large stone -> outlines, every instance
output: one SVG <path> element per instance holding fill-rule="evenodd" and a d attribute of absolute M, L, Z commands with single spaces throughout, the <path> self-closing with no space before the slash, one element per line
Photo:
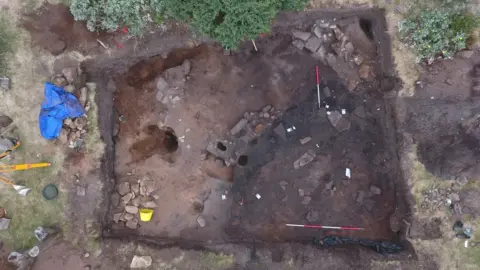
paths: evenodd
<path fill-rule="evenodd" d="M 10 219 L 5 218 L 1 218 L 0 221 L 0 230 L 7 230 L 9 227 Z"/>
<path fill-rule="evenodd" d="M 126 227 L 132 229 L 137 229 L 138 225 L 138 221 L 135 219 L 133 219 L 126 222 Z"/>
<path fill-rule="evenodd" d="M 297 49 L 302 50 L 303 50 L 304 46 L 305 46 L 305 42 L 300 40 L 293 40 L 292 43 L 292 45 L 296 47 Z"/>
<path fill-rule="evenodd" d="M 138 211 L 138 207 L 134 206 L 125 206 L 125 210 L 127 213 L 136 214 Z"/>
<path fill-rule="evenodd" d="M 319 26 L 315 26 L 313 30 L 314 33 L 316 37 L 321 38 L 322 38 L 322 36 L 324 32 L 324 28 L 323 28 Z"/>
<path fill-rule="evenodd" d="M 204 216 L 198 216 L 197 218 L 197 222 L 199 226 L 203 228 L 204 227 L 206 226 L 206 222 L 204 218 L 202 217 Z"/>
<path fill-rule="evenodd" d="M 380 195 L 381 193 L 381 189 L 378 187 L 374 185 L 371 185 L 370 188 L 370 194 L 375 195 Z"/>
<path fill-rule="evenodd" d="M 68 82 L 66 78 L 61 74 L 57 74 L 51 78 L 51 81 L 55 86 L 60 87 L 64 87 L 68 85 Z"/>
<path fill-rule="evenodd" d="M 345 131 L 349 129 L 351 125 L 350 121 L 344 117 L 343 117 L 341 113 L 335 110 L 336 111 L 331 111 L 327 116 L 332 125 L 337 129 L 337 131 L 341 132 Z"/>
<path fill-rule="evenodd" d="M 58 142 L 59 140 L 60 144 L 64 145 L 68 143 L 68 139 L 69 131 L 67 129 L 63 128 L 62 129 L 58 137 Z"/>
<path fill-rule="evenodd" d="M 134 219 L 134 215 L 131 213 L 125 213 L 124 218 L 123 216 L 124 220 L 129 221 Z"/>
<path fill-rule="evenodd" d="M 294 30 L 293 29 L 292 34 L 295 39 L 297 39 L 301 40 L 306 41 L 310 38 L 311 34 L 309 32 L 305 32 L 296 30 Z"/>
<path fill-rule="evenodd" d="M 361 78 L 368 81 L 372 81 L 374 78 L 374 76 L 373 71 L 371 66 L 365 63 L 361 64 L 358 71 L 360 78 Z"/>
<path fill-rule="evenodd" d="M 365 109 L 363 105 L 358 106 L 354 111 L 353 114 L 363 119 L 364 117 L 365 119 L 366 115 Z"/>
<path fill-rule="evenodd" d="M 247 126 L 248 122 L 246 119 L 242 118 L 242 119 L 238 121 L 235 125 L 230 131 L 231 135 L 235 136 L 237 134 L 241 131 Z"/>
<path fill-rule="evenodd" d="M 86 118 L 82 117 L 79 117 L 74 120 L 75 127 L 80 130 L 84 129 L 85 125 L 86 127 L 87 122 Z"/>
<path fill-rule="evenodd" d="M 127 204 L 128 204 L 133 197 L 133 194 L 132 193 L 128 193 L 122 197 L 122 201 L 126 202 L 124 203 Z"/>
<path fill-rule="evenodd" d="M 113 221 L 116 223 L 118 223 L 120 220 L 123 214 L 124 213 L 117 213 L 113 215 Z"/>
<path fill-rule="evenodd" d="M 306 196 L 304 197 L 303 198 L 303 199 L 301 203 L 304 205 L 308 205 L 311 201 L 311 197 L 310 196 Z"/>
<path fill-rule="evenodd" d="M 294 168 L 297 169 L 306 165 L 313 161 L 314 157 L 315 159 L 316 153 L 312 150 L 310 149 L 305 153 L 298 159 L 294 162 Z"/>
<path fill-rule="evenodd" d="M 191 69 L 191 63 L 187 58 L 182 64 L 183 71 L 185 75 L 188 75 L 190 73 Z"/>
<path fill-rule="evenodd" d="M 11 118 L 5 115 L 0 115 L 0 129 L 4 129 L 8 127 L 13 121 Z"/>
<path fill-rule="evenodd" d="M 156 87 L 158 91 L 164 91 L 168 89 L 169 88 L 169 84 L 167 82 L 163 77 L 159 77 L 157 80 Z"/>
<path fill-rule="evenodd" d="M 275 134 L 281 138 L 286 141 L 287 139 L 286 135 L 286 131 L 284 127 L 283 123 L 281 123 L 277 125 L 274 129 Z"/>
<path fill-rule="evenodd" d="M 139 256 L 135 255 L 132 260 L 130 266 L 130 268 L 134 269 L 135 268 L 146 268 L 151 266 L 152 264 L 152 258 L 149 256 Z"/>
<path fill-rule="evenodd" d="M 5 90 L 5 91 L 10 89 L 11 87 L 11 81 L 9 77 L 0 77 L 0 89 Z"/>
<path fill-rule="evenodd" d="M 306 216 L 307 221 L 311 222 L 315 222 L 319 220 L 320 214 L 318 210 L 315 210 L 313 209 L 309 211 Z"/>
<path fill-rule="evenodd" d="M 118 186 L 118 193 L 123 196 L 124 195 L 130 192 L 130 183 L 126 182 L 124 182 L 119 185 Z"/>
<path fill-rule="evenodd" d="M 131 202 L 132 205 L 135 206 L 139 207 L 141 203 L 141 198 L 142 197 L 138 196 L 134 198 Z"/>
<path fill-rule="evenodd" d="M 320 46 L 316 52 L 312 53 L 312 57 L 321 61 L 322 61 L 322 63 L 326 64 L 326 48 L 325 50 L 324 46 Z"/>
<path fill-rule="evenodd" d="M 356 200 L 357 203 L 362 204 L 365 197 L 365 192 L 363 191 L 358 191 L 357 195 L 355 200 Z"/>
<path fill-rule="evenodd" d="M 148 202 L 144 202 L 142 205 L 143 207 L 152 209 L 157 208 L 157 204 L 153 201 L 146 201 Z"/>
<path fill-rule="evenodd" d="M 75 67 L 68 67 L 63 69 L 62 68 L 62 73 L 69 83 L 73 83 L 76 79 L 78 75 L 77 68 Z"/>
<path fill-rule="evenodd" d="M 317 52 L 317 51 L 322 44 L 322 39 L 321 39 L 317 37 L 313 36 L 308 39 L 308 40 L 305 44 L 305 48 L 312 52 Z"/>

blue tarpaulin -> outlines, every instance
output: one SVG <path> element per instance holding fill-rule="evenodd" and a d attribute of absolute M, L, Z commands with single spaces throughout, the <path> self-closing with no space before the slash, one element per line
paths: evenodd
<path fill-rule="evenodd" d="M 75 96 L 67 92 L 62 87 L 58 87 L 51 83 L 45 83 L 44 96 L 44 100 L 41 106 L 41 110 L 39 116 L 39 123 L 41 135 L 47 139 L 54 139 L 58 137 L 62 128 L 63 120 L 67 118 L 75 118 L 85 114 L 84 108 Z"/>

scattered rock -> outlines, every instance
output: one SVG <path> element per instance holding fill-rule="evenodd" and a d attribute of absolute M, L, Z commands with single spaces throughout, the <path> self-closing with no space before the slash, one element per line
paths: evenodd
<path fill-rule="evenodd" d="M 145 184 L 145 190 L 147 195 L 150 195 L 151 194 L 156 190 L 154 181 L 153 181 L 149 180 L 151 181 L 146 181 Z"/>
<path fill-rule="evenodd" d="M 199 226 L 203 228 L 204 227 L 206 226 L 206 222 L 204 218 L 202 217 L 204 216 L 198 216 L 197 218 L 197 222 Z"/>
<path fill-rule="evenodd" d="M 125 206 L 125 210 L 127 213 L 136 214 L 138 211 L 138 207 L 134 206 Z"/>
<path fill-rule="evenodd" d="M 277 125 L 274 129 L 275 134 L 281 138 L 286 141 L 287 139 L 286 135 L 286 131 L 284 127 L 283 123 L 281 123 Z"/>
<path fill-rule="evenodd" d="M 318 20 L 315 22 L 315 26 L 317 26 L 323 28 L 330 28 L 330 23 L 328 22 L 326 22 L 322 20 Z"/>
<path fill-rule="evenodd" d="M 360 78 L 365 79 L 363 80 L 371 81 L 374 79 L 372 67 L 369 65 L 365 63 L 364 63 L 362 64 L 361 64 L 358 71 Z"/>
<path fill-rule="evenodd" d="M 304 190 L 302 189 L 298 189 L 298 193 L 300 197 L 303 197 L 305 194 Z"/>
<path fill-rule="evenodd" d="M 341 39 L 345 36 L 344 35 L 343 31 L 342 31 L 337 27 L 333 29 L 335 36 L 337 40 L 343 40 Z"/>
<path fill-rule="evenodd" d="M 305 48 L 311 51 L 312 52 L 316 52 L 322 44 L 322 39 L 321 39 L 317 37 L 313 36 L 308 39 L 308 40 L 305 44 Z"/>
<path fill-rule="evenodd" d="M 362 55 L 358 54 L 354 56 L 353 59 L 356 65 L 359 66 L 363 63 L 365 59 Z"/>
<path fill-rule="evenodd" d="M 300 142 L 302 145 L 307 143 L 311 141 L 312 138 L 310 137 L 307 137 L 300 139 Z"/>
<path fill-rule="evenodd" d="M 309 211 L 306 216 L 307 221 L 312 222 L 318 221 L 319 219 L 320 214 L 319 211 L 313 209 Z"/>
<path fill-rule="evenodd" d="M 268 112 L 272 109 L 272 105 L 266 105 L 266 106 L 262 108 L 262 112 Z"/>
<path fill-rule="evenodd" d="M 163 98 L 164 98 L 164 94 L 163 92 L 159 90 L 158 92 L 157 90 L 156 99 L 157 101 L 162 102 Z"/>
<path fill-rule="evenodd" d="M 331 91 L 328 87 L 324 87 L 323 90 L 323 94 L 324 92 L 325 97 L 330 97 L 331 95 Z"/>
<path fill-rule="evenodd" d="M 80 92 L 79 101 L 82 105 L 84 108 L 87 102 L 88 96 L 88 89 L 85 87 L 84 87 L 80 89 Z"/>
<path fill-rule="evenodd" d="M 354 48 L 352 43 L 351 42 L 347 42 L 345 45 L 345 51 L 350 55 L 352 55 L 354 51 Z"/>
<path fill-rule="evenodd" d="M 153 209 L 157 208 L 157 204 L 153 201 L 146 201 L 148 202 L 144 202 L 142 205 L 143 207 Z"/>
<path fill-rule="evenodd" d="M 305 42 L 301 40 L 295 39 L 297 40 L 293 40 L 292 43 L 292 45 L 296 47 L 297 49 L 302 50 L 303 50 L 303 49 L 305 46 Z"/>
<path fill-rule="evenodd" d="M 149 256 L 139 256 L 135 255 L 132 260 L 131 265 L 130 263 L 130 268 L 146 268 L 151 266 L 152 264 L 152 258 Z"/>
<path fill-rule="evenodd" d="M 75 119 L 74 122 L 75 127 L 80 130 L 84 129 L 85 125 L 86 127 L 87 122 L 86 118 L 82 117 L 79 117 Z"/>
<path fill-rule="evenodd" d="M 231 135 L 235 136 L 237 134 L 241 131 L 247 126 L 248 122 L 246 119 L 242 118 L 242 119 L 238 121 L 235 125 L 230 131 Z"/>
<path fill-rule="evenodd" d="M 347 88 L 350 92 L 356 89 L 356 88 L 359 83 L 359 81 L 357 80 L 349 80 L 348 83 Z"/>
<path fill-rule="evenodd" d="M 179 96 L 175 96 L 171 99 L 171 102 L 172 104 L 176 104 L 181 101 L 181 98 Z"/>
<path fill-rule="evenodd" d="M 353 114 L 363 119 L 364 118 L 366 117 L 365 109 L 363 105 L 358 106 L 354 111 Z"/>
<path fill-rule="evenodd" d="M 323 30 L 324 30 L 323 28 L 319 26 L 315 26 L 313 30 L 313 31 L 316 36 L 316 37 L 321 38 L 322 38 L 323 32 L 324 34 Z"/>
<path fill-rule="evenodd" d="M 326 50 L 323 45 L 321 46 L 320 46 L 316 52 L 312 53 L 312 57 L 321 61 L 325 64 L 326 62 Z"/>
<path fill-rule="evenodd" d="M 375 201 L 371 199 L 367 199 L 369 198 L 365 199 L 364 198 L 362 205 L 363 203 L 363 205 L 367 211 L 372 212 L 373 209 L 375 205 Z"/>
<path fill-rule="evenodd" d="M 5 90 L 5 91 L 10 89 L 11 87 L 11 82 L 10 78 L 6 77 L 0 77 L 0 89 Z"/>
<path fill-rule="evenodd" d="M 453 85 L 454 83 L 454 82 L 451 78 L 447 78 L 445 81 L 445 83 L 449 85 Z"/>
<path fill-rule="evenodd" d="M 284 180 L 283 180 L 279 182 L 280 186 L 284 187 L 288 185 L 288 182 Z"/>
<path fill-rule="evenodd" d="M 58 142 L 59 140 L 60 144 L 64 145 L 68 143 L 68 137 L 69 131 L 67 129 L 63 128 L 62 129 L 58 137 Z"/>
<path fill-rule="evenodd" d="M 69 83 L 73 83 L 76 79 L 78 75 L 77 68 L 75 67 L 68 67 L 63 69 L 62 68 L 62 73 Z"/>
<path fill-rule="evenodd" d="M 313 150 L 310 149 L 305 153 L 298 159 L 294 162 L 294 168 L 297 169 L 306 165 L 311 162 L 315 158 L 316 154 Z"/>
<path fill-rule="evenodd" d="M 135 219 L 133 219 L 126 222 L 126 227 L 132 229 L 137 229 L 138 225 L 138 221 Z M 138 268 L 140 267 L 135 267 Z"/>
<path fill-rule="evenodd" d="M 474 55 L 474 51 L 472 50 L 465 50 L 460 52 L 459 51 L 458 55 L 463 58 L 469 59 L 470 58 Z"/>
<path fill-rule="evenodd" d="M 122 197 L 122 201 L 126 202 L 124 203 L 127 204 L 128 204 L 133 197 L 133 194 L 132 193 L 128 193 Z"/>
<path fill-rule="evenodd" d="M 223 159 L 219 158 L 216 158 L 215 162 L 217 167 L 220 168 L 222 168 L 226 166 L 226 165 Z"/>
<path fill-rule="evenodd" d="M 118 223 L 120 220 L 123 214 L 124 213 L 117 213 L 113 215 L 113 221 L 116 223 Z"/>
<path fill-rule="evenodd" d="M 185 75 L 188 75 L 190 73 L 191 69 L 191 63 L 187 58 L 182 64 L 183 71 Z"/>
<path fill-rule="evenodd" d="M 4 218 L 0 218 L 0 230 L 7 230 L 9 227 L 10 219 Z"/>
<path fill-rule="evenodd" d="M 8 127 L 12 122 L 13 124 L 13 120 L 9 117 L 5 115 L 0 115 L 0 129 L 4 129 Z"/>
<path fill-rule="evenodd" d="M 295 39 L 303 40 L 301 41 L 306 41 L 310 38 L 311 34 L 309 32 L 305 32 L 296 30 L 294 30 L 293 29 L 292 34 Z"/>
<path fill-rule="evenodd" d="M 142 197 L 138 196 L 134 198 L 131 202 L 132 205 L 138 207 L 140 206 L 141 202 L 141 198 Z"/>
<path fill-rule="evenodd" d="M 131 213 L 125 213 L 124 218 L 123 216 L 124 220 L 129 221 L 134 219 L 134 215 Z"/>
<path fill-rule="evenodd" d="M 132 184 L 131 186 L 131 190 L 134 194 L 138 195 L 140 190 L 140 186 L 137 182 L 136 184 Z"/>
<path fill-rule="evenodd" d="M 460 197 L 459 197 L 458 193 L 452 193 L 450 194 L 450 198 L 453 202 L 457 202 L 460 201 Z"/>
<path fill-rule="evenodd" d="M 76 91 L 74 90 L 76 90 L 74 85 L 68 85 L 64 87 L 64 90 L 67 92 L 72 93 Z"/>
<path fill-rule="evenodd" d="M 60 87 L 64 87 L 68 85 L 68 81 L 67 80 L 63 75 L 59 74 L 53 76 L 51 80 L 51 81 L 55 86 Z"/>
<path fill-rule="evenodd" d="M 375 195 L 380 195 L 381 193 L 381 189 L 378 187 L 374 185 L 371 185 L 370 188 L 370 194 Z"/>
<path fill-rule="evenodd" d="M 266 126 L 262 124 L 258 124 L 255 126 L 254 133 L 258 135 L 259 135 L 264 131 L 265 127 Z"/>
<path fill-rule="evenodd" d="M 76 186 L 76 192 L 77 196 L 85 196 L 86 194 L 86 188 L 81 186 Z"/>
<path fill-rule="evenodd" d="M 311 198 L 310 196 L 307 196 L 303 197 L 303 199 L 301 203 L 304 205 L 308 205 L 310 203 L 311 199 Z"/>
<path fill-rule="evenodd" d="M 342 132 L 347 130 L 350 128 L 351 124 L 349 120 L 343 117 L 341 113 L 335 110 L 336 111 L 331 111 L 327 116 L 332 125 L 336 128 L 338 132 Z"/>
<path fill-rule="evenodd" d="M 160 77 L 157 79 L 156 86 L 157 90 L 162 92 L 168 89 L 169 89 L 169 85 L 167 81 L 162 77 Z"/>
<path fill-rule="evenodd" d="M 356 200 L 357 203 L 362 204 L 365 196 L 365 192 L 363 191 L 358 191 L 357 195 Z"/>
<path fill-rule="evenodd" d="M 118 185 L 118 193 L 123 196 L 124 195 L 130 192 L 130 184 L 128 182 L 124 182 Z"/>

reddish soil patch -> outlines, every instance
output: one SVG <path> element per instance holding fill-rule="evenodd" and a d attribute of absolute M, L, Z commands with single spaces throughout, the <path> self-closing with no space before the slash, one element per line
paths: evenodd
<path fill-rule="evenodd" d="M 75 50 L 85 53 L 92 52 L 100 46 L 96 40 L 99 38 L 106 38 L 108 34 L 91 32 L 87 29 L 85 23 L 75 21 L 67 6 L 61 4 L 55 5 L 47 3 L 33 13 L 25 15 L 23 19 L 23 27 L 31 33 L 32 41 L 33 45 L 41 47 L 56 56 L 66 50 L 68 51 Z"/>

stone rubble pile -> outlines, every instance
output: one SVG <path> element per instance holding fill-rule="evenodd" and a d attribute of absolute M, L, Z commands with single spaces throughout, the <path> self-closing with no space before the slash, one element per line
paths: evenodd
<path fill-rule="evenodd" d="M 111 201 L 113 212 L 117 212 L 113 216 L 113 221 L 118 224 L 124 224 L 126 228 L 135 229 L 139 228 L 139 211 L 141 208 L 156 209 L 157 205 L 156 201 L 159 197 L 153 193 L 156 191 L 155 182 L 147 177 L 143 177 L 135 183 L 123 182 L 117 185 L 117 192 L 112 193 Z"/>
<path fill-rule="evenodd" d="M 86 82 L 86 73 L 85 75 L 79 67 L 69 67 L 63 69 L 61 74 L 56 74 L 51 78 L 51 82 L 58 87 L 62 87 L 66 91 L 75 95 L 87 113 L 90 110 L 91 104 L 89 104 L 89 92 L 96 91 L 96 84 L 91 82 Z M 73 119 L 68 118 L 64 120 L 62 129 L 58 138 L 58 141 L 63 145 L 67 145 L 71 148 L 80 148 L 83 146 L 87 129 L 88 122 L 86 116 L 83 116 Z"/>

